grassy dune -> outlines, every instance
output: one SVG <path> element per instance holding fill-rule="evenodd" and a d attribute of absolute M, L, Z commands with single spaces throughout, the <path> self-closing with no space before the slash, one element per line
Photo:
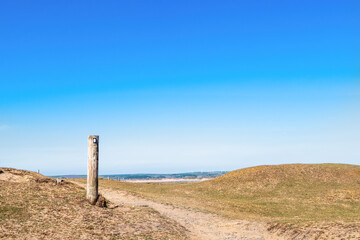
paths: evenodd
<path fill-rule="evenodd" d="M 90 205 L 85 199 L 85 190 L 71 183 L 65 182 L 57 186 L 55 179 L 49 178 L 36 173 L 20 170 L 5 168 L 0 168 L 0 239 L 186 239 L 186 233 L 185 229 L 175 222 L 169 219 L 164 217 L 152 209 L 141 207 L 133 207 L 119 206 L 115 208 L 102 208 Z"/>
<path fill-rule="evenodd" d="M 198 183 L 124 183 L 112 180 L 100 180 L 100 186 L 127 191 L 158 202 L 188 207 L 207 212 L 215 213 L 232 218 L 264 221 L 269 222 L 292 223 L 331 222 L 360 223 L 360 166 L 339 164 L 288 164 L 290 165 L 261 166 L 243 169 L 231 172 L 212 180 Z"/>

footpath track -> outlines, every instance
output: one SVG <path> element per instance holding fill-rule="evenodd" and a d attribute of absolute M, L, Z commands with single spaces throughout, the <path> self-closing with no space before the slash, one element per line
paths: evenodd
<path fill-rule="evenodd" d="M 253 222 L 242 220 L 233 220 L 225 218 L 215 214 L 201 212 L 187 208 L 171 206 L 141 198 L 130 194 L 125 191 L 120 191 L 99 187 L 99 193 L 116 205 L 141 206 L 149 207 L 174 220 L 186 228 L 189 232 L 189 239 L 194 240 L 220 240 L 224 239 L 231 240 L 266 240 L 279 239 L 279 236 L 271 236 L 267 231 L 265 223 Z M 86 185 L 73 181 L 73 183 L 85 188 Z"/>

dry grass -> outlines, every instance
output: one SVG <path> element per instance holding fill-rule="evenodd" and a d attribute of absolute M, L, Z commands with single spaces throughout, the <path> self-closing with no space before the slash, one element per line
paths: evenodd
<path fill-rule="evenodd" d="M 173 221 L 162 216 L 157 212 L 149 208 L 119 206 L 113 209 L 96 207 L 91 205 L 85 200 L 85 193 L 83 189 L 65 181 L 63 185 L 57 185 L 54 179 L 48 178 L 38 174 L 26 171 L 1 168 L 0 179 L 0 238 L 3 239 L 186 239 L 186 234 L 185 229 Z"/>
<path fill-rule="evenodd" d="M 331 226 L 359 233 L 360 229 L 360 166 L 339 164 L 289 164 L 291 165 L 262 166 L 238 170 L 231 172 L 213 180 L 197 183 L 163 183 L 159 184 L 151 183 L 144 184 L 132 183 L 125 183 L 112 180 L 100 180 L 100 186 L 127 191 L 154 201 L 215 213 L 231 218 L 269 222 L 270 231 L 277 231 L 284 228 L 290 230 L 316 225 L 321 229 L 326 229 Z"/>

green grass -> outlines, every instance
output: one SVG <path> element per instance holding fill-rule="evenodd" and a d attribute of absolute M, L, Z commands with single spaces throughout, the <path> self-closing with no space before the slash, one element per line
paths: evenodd
<path fill-rule="evenodd" d="M 227 217 L 239 219 L 258 220 L 270 222 L 296 223 L 319 222 L 333 222 L 337 221 L 348 222 L 360 222 L 360 166 L 339 164 L 288 164 L 290 165 L 262 166 L 233 171 L 213 180 L 197 183 L 126 183 L 113 180 L 100 180 L 100 186 L 127 191 L 155 201 L 180 206 L 188 207 L 206 212 L 216 213 Z"/>
<path fill-rule="evenodd" d="M 28 214 L 25 208 L 16 207 L 11 205 L 2 205 L 4 206 L 0 206 L 0 220 L 4 220 L 16 217 L 17 219 L 24 220 L 28 218 Z"/>

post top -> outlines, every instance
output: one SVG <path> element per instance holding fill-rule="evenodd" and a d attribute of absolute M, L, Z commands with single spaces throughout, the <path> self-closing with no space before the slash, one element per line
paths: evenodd
<path fill-rule="evenodd" d="M 99 135 L 89 135 L 88 138 L 89 143 L 90 142 L 97 143 L 99 140 Z"/>

